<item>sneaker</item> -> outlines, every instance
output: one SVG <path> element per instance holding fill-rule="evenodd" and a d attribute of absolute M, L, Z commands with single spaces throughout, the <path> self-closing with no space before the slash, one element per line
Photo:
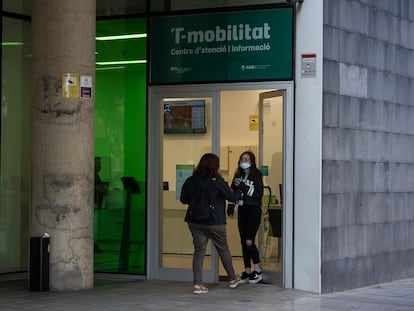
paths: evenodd
<path fill-rule="evenodd" d="M 194 285 L 193 293 L 196 294 L 204 294 L 208 293 L 208 288 L 204 287 L 206 286 L 200 285 Z"/>
<path fill-rule="evenodd" d="M 241 282 L 241 280 L 239 276 L 236 276 L 234 280 L 230 281 L 229 286 L 229 287 L 233 289 L 237 287 Z"/>
<path fill-rule="evenodd" d="M 260 272 L 256 271 L 253 271 L 250 276 L 250 278 L 248 282 L 252 284 L 255 284 L 261 281 L 262 279 L 263 281 L 263 275 L 261 271 Z"/>
<path fill-rule="evenodd" d="M 248 272 L 243 272 L 241 276 L 240 283 L 245 283 L 249 282 L 250 276 L 251 274 L 246 273 Z"/>

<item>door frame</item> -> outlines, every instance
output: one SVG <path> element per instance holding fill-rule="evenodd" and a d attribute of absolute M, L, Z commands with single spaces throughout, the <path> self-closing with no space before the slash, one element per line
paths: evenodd
<path fill-rule="evenodd" d="M 258 162 L 260 166 L 263 165 L 264 150 L 264 138 L 263 140 L 264 132 L 264 100 L 272 98 L 282 97 L 283 113 L 284 115 L 284 111 L 286 99 L 286 89 L 278 89 L 276 90 L 267 91 L 259 93 L 259 160 Z M 271 284 L 284 285 L 284 274 L 285 264 L 283 254 L 283 238 L 283 233 L 282 236 L 278 243 L 282 243 L 282 247 L 278 246 L 278 252 L 282 251 L 282 268 L 281 272 L 269 271 L 265 271 L 265 275 L 267 275 L 267 279 Z M 282 164 L 282 180 L 281 198 L 284 198 L 286 192 L 285 185 L 285 174 L 286 176 L 285 167 L 286 161 L 284 149 L 286 148 L 285 130 L 286 132 L 285 121 L 283 121 L 282 132 L 282 147 L 283 151 Z M 264 233 L 265 224 L 262 222 L 259 237 L 260 249 L 263 249 L 263 245 L 266 245 L 265 252 L 267 251 L 267 246 L 268 240 Z M 282 217 L 281 230 L 284 232 L 283 228 L 286 226 L 284 222 L 285 218 L 286 209 L 282 207 Z M 269 217 L 263 218 L 263 221 L 270 221 Z M 261 254 L 264 259 L 266 254 Z M 268 208 L 265 213 L 269 213 Z M 265 270 L 264 265 L 261 269 Z M 277 188 L 274 189 L 277 193 Z"/>
<path fill-rule="evenodd" d="M 178 280 L 182 279 L 175 269 L 166 269 L 161 271 L 159 267 L 160 258 L 160 236 L 159 232 L 160 226 L 160 197 L 162 189 L 161 173 L 162 165 L 161 123 L 163 119 L 160 102 L 162 98 L 175 97 L 211 97 L 213 101 L 212 114 L 212 152 L 219 154 L 220 150 L 220 95 L 221 91 L 254 90 L 285 90 L 284 115 L 284 175 L 283 180 L 285 189 L 292 189 L 292 191 L 284 191 L 283 261 L 284 265 L 283 276 L 283 287 L 292 289 L 293 283 L 293 195 L 294 123 L 294 84 L 292 80 L 287 82 L 257 82 L 214 84 L 178 85 L 148 86 L 147 133 L 147 238 L 147 270 L 146 279 Z M 211 270 L 214 276 L 214 280 L 206 280 L 206 282 L 218 282 L 218 255 L 213 251 Z"/>
<path fill-rule="evenodd" d="M 160 267 L 162 257 L 160 243 L 161 239 L 160 230 L 162 187 L 163 158 L 161 125 L 163 122 L 163 115 L 161 109 L 161 102 L 163 98 L 212 98 L 212 111 L 211 115 L 212 121 L 212 132 L 211 136 L 212 144 L 212 152 L 218 154 L 219 150 L 215 146 L 219 145 L 219 127 L 220 125 L 219 118 L 214 117 L 219 114 L 219 93 L 210 90 L 200 89 L 196 89 L 192 86 L 184 86 L 169 86 L 153 87 L 149 92 L 149 97 L 148 118 L 151 122 L 147 131 L 148 135 L 148 146 L 147 157 L 148 155 L 147 176 L 149 176 L 147 194 L 148 192 L 147 210 L 148 236 L 152 239 L 148 239 L 147 254 L 147 278 L 161 280 L 175 280 L 188 281 L 192 280 L 192 273 L 189 269 L 167 268 Z M 211 266 L 207 273 L 203 271 L 203 281 L 207 283 L 213 283 L 218 281 L 218 261 L 218 255 L 213 247 L 211 254 Z M 183 226 L 187 226 L 183 220 Z"/>

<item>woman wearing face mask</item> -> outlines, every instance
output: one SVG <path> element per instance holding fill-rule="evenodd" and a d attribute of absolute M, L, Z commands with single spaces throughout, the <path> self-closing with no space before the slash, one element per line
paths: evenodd
<path fill-rule="evenodd" d="M 241 279 L 241 283 L 258 283 L 264 278 L 260 266 L 260 257 L 258 249 L 255 243 L 256 234 L 259 228 L 262 213 L 261 206 L 263 194 L 263 174 L 256 166 L 255 155 L 249 151 L 241 153 L 238 163 L 238 168 L 235 173 L 231 188 L 241 190 L 242 196 L 238 202 L 238 226 L 241 240 L 242 252 L 244 262 L 245 270 L 242 274 Z M 234 203 L 229 203 L 227 212 L 230 217 L 234 212 Z M 253 261 L 254 269 L 252 272 L 251 265 Z"/>

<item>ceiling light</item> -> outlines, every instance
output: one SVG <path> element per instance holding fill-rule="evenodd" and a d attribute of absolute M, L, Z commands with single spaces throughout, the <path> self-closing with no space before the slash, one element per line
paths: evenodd
<path fill-rule="evenodd" d="M 96 68 L 97 71 L 112 70 L 125 69 L 125 66 L 115 66 L 113 67 L 106 67 Z"/>
<path fill-rule="evenodd" d="M 22 42 L 1 42 L 1 45 L 4 46 L 21 46 L 25 44 Z"/>
<path fill-rule="evenodd" d="M 104 36 L 96 37 L 96 40 L 103 41 L 117 40 L 132 39 L 146 38 L 147 36 L 147 34 L 145 33 L 143 34 L 132 34 L 122 35 Z"/>
<path fill-rule="evenodd" d="M 100 61 L 95 63 L 98 65 L 104 65 L 102 66 L 109 65 L 118 65 L 135 64 L 144 64 L 148 61 L 144 60 L 127 60 L 123 61 Z"/>

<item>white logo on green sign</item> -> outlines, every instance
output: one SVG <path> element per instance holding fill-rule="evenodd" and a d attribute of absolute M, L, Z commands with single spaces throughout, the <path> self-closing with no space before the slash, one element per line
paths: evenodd
<path fill-rule="evenodd" d="M 162 16 L 151 17 L 151 41 L 150 84 L 196 82 L 229 81 L 292 79 L 293 75 L 293 7 L 272 9 L 205 14 Z"/>
<path fill-rule="evenodd" d="M 268 23 L 264 23 L 262 27 L 251 27 L 250 24 L 231 25 L 227 25 L 227 29 L 224 29 L 219 26 L 215 26 L 215 30 L 210 29 L 205 31 L 201 30 L 191 31 L 186 31 L 184 27 L 174 28 L 171 29 L 171 33 L 175 35 L 175 44 L 181 44 L 183 40 L 187 43 L 220 42 L 228 41 L 251 40 L 271 39 L 270 31 L 270 27 Z"/>

